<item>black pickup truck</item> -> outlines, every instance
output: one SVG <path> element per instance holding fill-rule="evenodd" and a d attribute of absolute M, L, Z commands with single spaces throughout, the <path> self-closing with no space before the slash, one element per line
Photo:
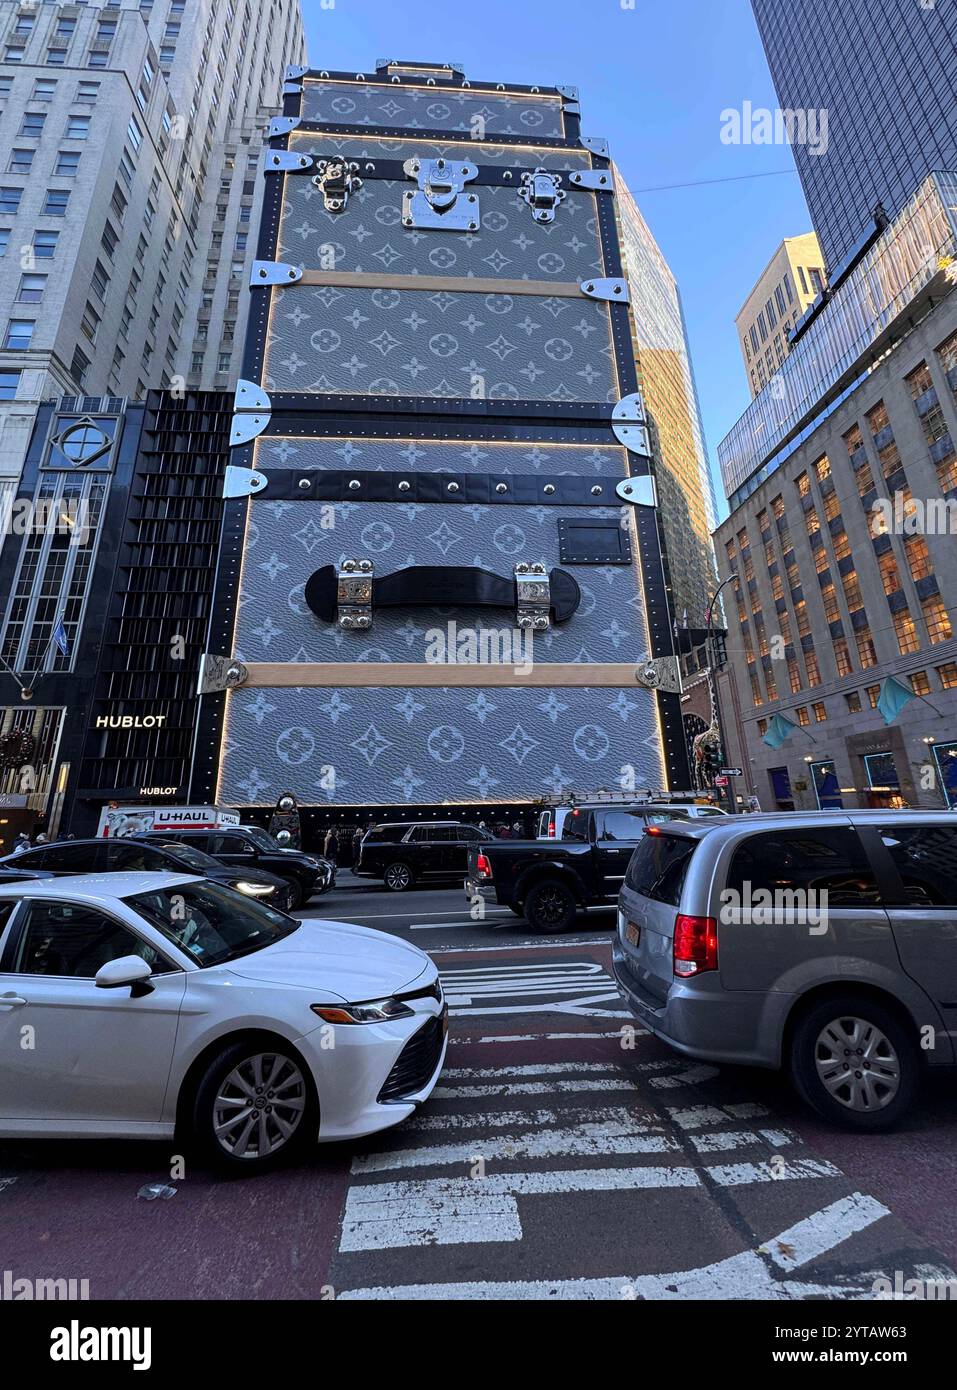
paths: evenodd
<path fill-rule="evenodd" d="M 670 810 L 644 808 L 640 805 L 577 806 L 564 817 L 560 840 L 500 841 L 469 847 L 466 892 L 472 901 L 477 897 L 509 907 L 537 930 L 561 931 L 570 927 L 580 907 L 615 904 L 631 855 L 648 826 L 683 816 L 680 807 Z"/>

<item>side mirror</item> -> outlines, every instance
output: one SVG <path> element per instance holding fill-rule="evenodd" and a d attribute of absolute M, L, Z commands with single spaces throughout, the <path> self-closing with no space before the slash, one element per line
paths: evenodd
<path fill-rule="evenodd" d="M 148 992 L 153 987 L 146 985 L 152 974 L 151 968 L 141 956 L 129 955 L 109 962 L 100 968 L 95 977 L 95 985 L 100 988 L 107 989 L 130 987 L 134 995 Z"/>

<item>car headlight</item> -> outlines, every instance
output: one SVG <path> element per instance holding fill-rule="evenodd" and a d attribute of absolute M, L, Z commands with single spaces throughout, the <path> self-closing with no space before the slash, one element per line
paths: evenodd
<path fill-rule="evenodd" d="M 338 1006 L 314 1004 L 310 1006 L 313 1012 L 326 1022 L 340 1024 L 354 1024 L 378 1022 L 413 1016 L 414 1011 L 397 998 L 388 998 L 380 1000 L 357 1004 L 351 1004 Z"/>
<path fill-rule="evenodd" d="M 274 885 L 248 882 L 249 881 L 237 881 L 234 886 L 241 892 L 247 895 L 256 897 L 273 895 L 276 890 Z"/>

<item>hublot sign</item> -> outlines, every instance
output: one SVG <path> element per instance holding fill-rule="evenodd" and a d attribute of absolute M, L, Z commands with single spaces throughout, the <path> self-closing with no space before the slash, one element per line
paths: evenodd
<path fill-rule="evenodd" d="M 149 729 L 162 728 L 166 722 L 167 716 L 141 716 L 125 715 L 121 716 L 102 716 L 97 718 L 95 726 L 98 729 Z"/>

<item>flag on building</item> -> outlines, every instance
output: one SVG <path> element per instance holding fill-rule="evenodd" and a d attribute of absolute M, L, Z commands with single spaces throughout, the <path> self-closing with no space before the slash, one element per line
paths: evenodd
<path fill-rule="evenodd" d="M 70 646 L 63 619 L 61 615 L 55 626 L 52 635 L 53 640 L 65 658 L 70 655 Z"/>
<path fill-rule="evenodd" d="M 783 715 L 775 714 L 771 720 L 762 742 L 772 749 L 780 748 L 791 734 L 798 726 Z"/>
<path fill-rule="evenodd" d="M 886 724 L 890 725 L 910 701 L 916 697 L 912 689 L 893 677 L 888 677 L 882 683 L 876 705 Z"/>

